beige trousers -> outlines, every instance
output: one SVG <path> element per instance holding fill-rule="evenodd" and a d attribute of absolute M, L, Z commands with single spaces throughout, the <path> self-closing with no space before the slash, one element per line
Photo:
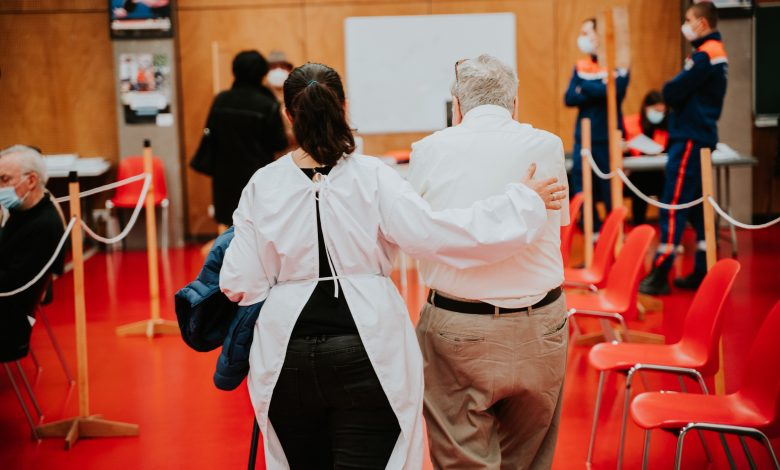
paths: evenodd
<path fill-rule="evenodd" d="M 565 295 L 548 306 L 499 316 L 457 313 L 425 304 L 416 330 L 424 358 L 425 392 L 424 411 L 428 432 L 432 462 L 435 469 L 512 469 L 550 469 L 559 425 L 568 336 Z"/>

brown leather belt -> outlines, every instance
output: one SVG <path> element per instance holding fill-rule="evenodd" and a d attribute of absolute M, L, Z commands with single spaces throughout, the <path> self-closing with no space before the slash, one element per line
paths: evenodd
<path fill-rule="evenodd" d="M 521 312 L 544 307 L 558 300 L 562 293 L 562 288 L 558 287 L 551 290 L 540 300 L 536 303 L 528 307 L 518 308 L 498 308 L 498 312 L 496 312 L 496 307 L 491 304 L 483 302 L 465 302 L 449 298 L 433 290 L 429 292 L 427 302 L 436 307 L 455 312 L 471 314 L 503 314 Z"/>

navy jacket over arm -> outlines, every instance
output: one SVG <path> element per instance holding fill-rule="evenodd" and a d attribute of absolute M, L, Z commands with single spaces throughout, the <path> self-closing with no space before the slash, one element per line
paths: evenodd
<path fill-rule="evenodd" d="M 254 325 L 262 307 L 262 302 L 250 306 L 240 307 L 228 299 L 219 289 L 219 275 L 225 252 L 234 235 L 232 227 L 216 239 L 197 278 L 175 294 L 176 312 L 182 336 L 186 344 L 197 351 L 204 352 L 213 350 L 222 345 L 222 351 L 218 359 L 214 379 L 215 385 L 222 390 L 234 390 L 243 380 L 249 371 L 249 352 L 253 338 Z"/>

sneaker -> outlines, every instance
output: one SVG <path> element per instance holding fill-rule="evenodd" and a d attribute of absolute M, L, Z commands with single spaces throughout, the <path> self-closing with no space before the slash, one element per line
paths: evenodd
<path fill-rule="evenodd" d="M 704 278 L 705 274 L 694 272 L 689 275 L 685 277 L 675 279 L 674 282 L 675 287 L 686 290 L 694 290 L 698 289 Z"/>
<path fill-rule="evenodd" d="M 644 294 L 653 296 L 666 295 L 670 294 L 671 291 L 668 280 L 668 270 L 664 269 L 655 268 L 639 283 L 639 292 Z"/>

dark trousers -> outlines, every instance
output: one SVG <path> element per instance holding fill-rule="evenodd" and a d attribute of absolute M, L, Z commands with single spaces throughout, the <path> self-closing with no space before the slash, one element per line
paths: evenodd
<path fill-rule="evenodd" d="M 607 214 L 611 211 L 611 199 L 610 180 L 603 180 L 592 172 L 593 200 L 594 205 L 599 201 L 604 203 Z M 573 151 L 573 165 L 571 175 L 571 194 L 573 195 L 582 191 L 582 159 L 580 155 L 581 149 L 581 143 L 575 143 Z M 609 153 L 609 147 L 607 142 L 593 143 L 591 152 L 596 163 L 601 171 L 608 174 L 610 170 Z M 602 222 L 598 212 L 594 208 L 594 232 L 600 232 Z M 579 217 L 580 227 L 582 222 L 582 217 Z"/>
<path fill-rule="evenodd" d="M 668 153 L 669 157 L 665 172 L 665 182 L 661 202 L 668 204 L 682 204 L 699 198 L 702 194 L 700 152 L 703 146 L 695 142 L 688 140 L 671 142 Z M 661 209 L 659 214 L 661 247 L 655 258 L 654 266 L 668 271 L 671 267 L 675 254 L 674 247 L 679 245 L 687 221 L 691 224 L 696 232 L 697 241 L 704 240 L 703 206 L 699 205 L 689 209 L 677 210 L 669 210 Z M 705 257 L 696 255 L 695 272 L 706 272 Z"/>
<path fill-rule="evenodd" d="M 293 338 L 289 343 L 282 371 L 273 393 L 269 411 L 270 421 L 278 436 L 292 470 L 327 469 L 384 469 L 400 433 L 400 427 L 358 335 Z"/>

